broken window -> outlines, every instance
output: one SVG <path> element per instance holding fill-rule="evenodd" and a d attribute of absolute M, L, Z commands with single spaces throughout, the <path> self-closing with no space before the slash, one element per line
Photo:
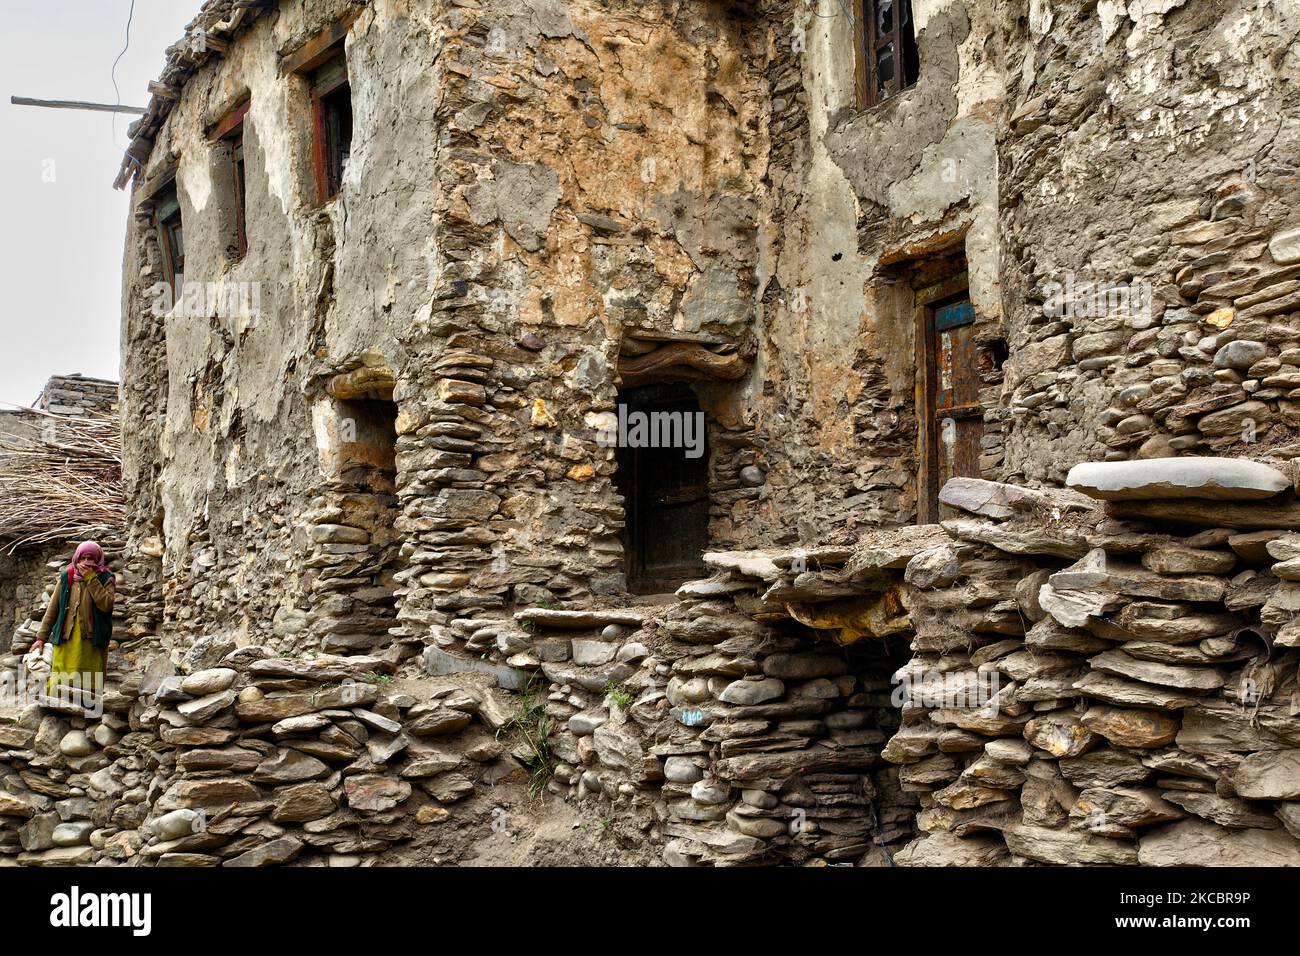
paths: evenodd
<path fill-rule="evenodd" d="M 922 380 L 918 446 L 921 467 L 918 491 L 918 520 L 927 524 L 948 516 L 938 503 L 938 494 L 944 483 L 955 476 L 978 477 L 984 410 L 980 398 L 982 362 L 987 363 L 976 343 L 974 332 L 977 316 L 966 287 L 966 275 L 964 271 L 949 279 L 915 291 L 918 344 L 918 372 Z"/>
<path fill-rule="evenodd" d="M 352 104 L 345 57 L 341 53 L 314 71 L 311 76 L 315 129 L 316 166 L 319 202 L 327 202 L 339 193 L 350 154 L 352 137 Z"/>
<path fill-rule="evenodd" d="M 234 259 L 242 259 L 247 250 L 246 215 L 246 179 L 244 153 L 243 123 L 250 104 L 246 102 L 218 124 L 213 135 L 229 149 L 234 203 Z"/>
<path fill-rule="evenodd" d="M 858 56 L 858 101 L 865 107 L 873 106 L 915 85 L 919 75 L 919 59 L 910 0 L 862 0 L 855 28 Z"/>
<path fill-rule="evenodd" d="M 179 300 L 184 271 L 184 246 L 181 211 L 174 181 L 154 194 L 154 216 L 162 252 L 163 264 L 166 282 L 171 286 L 174 301 Z"/>
<path fill-rule="evenodd" d="M 624 499 L 625 525 L 623 533 L 628 591 L 640 594 L 665 593 L 704 573 L 702 555 L 708 544 L 709 497 L 707 440 L 704 416 L 690 387 L 683 384 L 661 384 L 632 389 L 620 394 L 616 484 Z"/>

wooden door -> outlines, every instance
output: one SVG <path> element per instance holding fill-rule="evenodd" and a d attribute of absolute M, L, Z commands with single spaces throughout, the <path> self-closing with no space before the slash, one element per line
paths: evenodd
<path fill-rule="evenodd" d="M 708 544 L 709 495 L 708 490 L 708 443 L 699 457 L 689 458 L 682 447 L 620 447 L 616 454 L 618 487 L 624 498 L 625 516 L 624 541 L 629 592 L 644 594 L 669 592 L 691 579 L 704 575 L 702 555 Z M 632 390 L 619 397 L 629 412 L 699 415 L 700 408 L 688 386 L 654 385 Z"/>
<path fill-rule="evenodd" d="M 957 516 L 954 510 L 938 503 L 938 494 L 944 483 L 955 476 L 978 477 L 984 412 L 980 399 L 979 355 L 974 336 L 975 312 L 966 292 L 951 294 L 952 282 L 917 292 L 923 349 L 918 385 L 919 448 L 922 472 L 918 484 L 918 518 L 923 524 Z"/>

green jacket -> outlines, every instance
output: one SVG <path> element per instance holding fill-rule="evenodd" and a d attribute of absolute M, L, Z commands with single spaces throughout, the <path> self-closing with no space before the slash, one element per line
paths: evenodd
<path fill-rule="evenodd" d="M 81 617 L 84 635 L 89 624 L 91 644 L 96 647 L 106 648 L 112 637 L 112 613 L 115 596 L 115 576 L 110 572 L 101 572 L 93 579 L 86 579 L 79 591 L 79 613 Z M 57 590 L 46 611 L 39 630 L 39 636 L 57 646 L 72 633 L 72 623 L 68 615 L 72 585 L 67 568 L 60 572 Z"/>

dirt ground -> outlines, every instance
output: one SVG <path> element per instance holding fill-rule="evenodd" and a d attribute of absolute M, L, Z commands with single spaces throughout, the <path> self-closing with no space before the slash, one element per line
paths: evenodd
<path fill-rule="evenodd" d="M 577 804 L 548 791 L 532 796 L 527 770 L 508 754 L 479 767 L 474 791 L 468 798 L 445 806 L 451 815 L 445 822 L 419 826 L 414 840 L 398 845 L 380 857 L 379 865 L 424 866 L 452 865 L 494 867 L 539 866 L 663 866 L 663 860 L 648 845 L 644 834 L 630 821 L 624 809 L 594 795 Z M 423 701 L 442 688 L 485 689 L 494 683 L 487 675 L 467 673 L 442 677 L 400 676 L 384 689 L 386 694 L 408 694 Z M 494 734 L 480 718 L 454 737 L 426 739 L 420 742 L 454 753 L 463 753 L 496 738 L 509 749 L 515 738 Z M 467 761 L 461 772 L 474 779 L 475 766 Z M 420 794 L 416 798 L 405 806 L 414 815 Z"/>

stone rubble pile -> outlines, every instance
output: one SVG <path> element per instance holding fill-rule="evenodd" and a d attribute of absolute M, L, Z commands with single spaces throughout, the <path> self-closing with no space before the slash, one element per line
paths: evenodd
<path fill-rule="evenodd" d="M 310 660 L 270 657 L 264 648 L 209 638 L 196 642 L 187 655 L 187 673 L 175 674 L 167 657 L 157 657 L 147 670 L 110 683 L 99 716 L 29 707 L 11 724 L 0 724 L 0 850 L 21 865 L 114 864 L 175 866 L 368 865 L 389 849 L 412 839 L 421 828 L 447 821 L 483 778 L 501 779 L 512 767 L 495 735 L 512 717 L 509 701 L 490 688 L 435 690 L 425 699 L 384 690 L 392 678 L 393 664 L 377 657 L 322 655 Z"/>
<path fill-rule="evenodd" d="M 1210 457 L 1078 466 L 1069 483 L 1108 505 L 1070 491 L 1035 492 L 973 479 L 956 479 L 945 486 L 941 500 L 966 514 L 941 523 L 952 540 L 910 563 L 904 576 L 913 584 L 914 657 L 898 676 L 911 692 L 901 728 L 884 749 L 884 757 L 900 765 L 902 785 L 922 800 L 917 824 L 926 835 L 898 857 L 904 865 L 1076 864 L 1206 865 L 1300 865 L 1300 651 L 1300 586 L 1290 564 L 1300 555 L 1300 537 L 1283 524 L 1267 527 L 1294 506 L 1292 483 L 1281 471 L 1259 464 Z M 1179 523 L 1126 520 L 1120 516 L 1157 512 L 1178 504 Z"/>
<path fill-rule="evenodd" d="M 119 397 L 119 384 L 113 381 L 85 377 L 80 375 L 56 376 L 49 379 L 42 392 L 38 405 L 41 409 L 55 414 L 77 416 L 116 414 Z"/>
<path fill-rule="evenodd" d="M 459 821 L 477 787 L 528 768 L 535 789 L 587 803 L 655 847 L 668 865 L 1300 864 L 1300 541 L 1291 479 L 1266 464 L 1201 458 L 1079 466 L 1066 490 L 1037 490 L 962 478 L 944 486 L 942 524 L 869 531 L 853 545 L 706 554 L 712 577 L 683 585 L 672 603 L 649 599 L 616 607 L 474 611 L 427 630 L 420 662 L 426 675 L 459 681 L 420 695 L 385 690 L 415 667 L 392 647 L 363 656 L 274 657 L 265 647 L 209 637 L 193 643 L 178 674 L 165 655 L 148 662 L 129 646 L 115 657 L 101 717 L 28 708 L 0 727 L 0 851 L 20 864 L 354 865 L 404 857 L 425 826 Z M 501 742 L 501 729 L 525 731 Z"/>
<path fill-rule="evenodd" d="M 885 533 L 854 549 L 706 554 L 716 576 L 681 587 L 676 604 L 608 613 L 533 609 L 516 615 L 544 635 L 533 645 L 550 688 L 545 712 L 561 726 L 553 747 L 559 761 L 551 789 L 581 800 L 592 796 L 612 800 L 619 813 L 631 813 L 663 848 L 663 860 L 673 865 L 725 865 L 857 861 L 882 864 L 914 834 L 915 801 L 899 787 L 898 772 L 880 761 L 880 749 L 899 721 L 890 699 L 889 675 L 903 659 L 905 642 L 886 639 L 906 629 L 897 592 L 876 569 L 901 567 L 938 529 Z"/>

